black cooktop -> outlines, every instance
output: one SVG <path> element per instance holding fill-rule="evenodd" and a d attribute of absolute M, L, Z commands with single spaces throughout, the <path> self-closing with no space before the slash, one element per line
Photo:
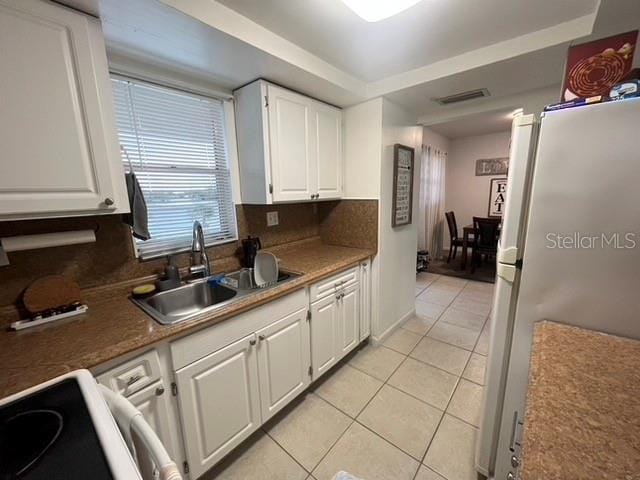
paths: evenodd
<path fill-rule="evenodd" d="M 71 378 L 0 407 L 0 480 L 45 480 L 112 480 L 113 477 L 105 457 L 79 385 L 75 379 Z"/>

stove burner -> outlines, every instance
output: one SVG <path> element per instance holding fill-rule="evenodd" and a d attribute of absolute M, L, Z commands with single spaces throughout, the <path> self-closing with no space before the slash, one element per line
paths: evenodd
<path fill-rule="evenodd" d="M 22 412 L 6 419 L 0 424 L 0 479 L 17 479 L 26 472 L 40 460 L 56 441 L 63 430 L 64 422 L 62 415 L 54 410 L 46 409 L 35 409 Z"/>

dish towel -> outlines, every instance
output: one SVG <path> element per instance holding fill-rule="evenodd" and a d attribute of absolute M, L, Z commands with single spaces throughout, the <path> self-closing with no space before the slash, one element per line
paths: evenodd
<path fill-rule="evenodd" d="M 126 185 L 128 194 L 130 209 L 130 213 L 124 216 L 124 222 L 131 226 L 133 236 L 142 240 L 147 240 L 151 238 L 148 228 L 148 217 L 147 208 L 143 193 L 135 175 L 132 171 L 125 174 Z"/>

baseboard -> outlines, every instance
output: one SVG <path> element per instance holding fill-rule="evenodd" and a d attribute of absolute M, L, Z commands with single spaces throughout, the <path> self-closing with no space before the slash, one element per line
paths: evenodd
<path fill-rule="evenodd" d="M 415 316 L 415 307 L 408 312 L 395 322 L 389 327 L 381 334 L 377 336 L 371 334 L 371 343 L 374 345 L 378 345 L 382 343 L 402 324 L 407 320 Z"/>

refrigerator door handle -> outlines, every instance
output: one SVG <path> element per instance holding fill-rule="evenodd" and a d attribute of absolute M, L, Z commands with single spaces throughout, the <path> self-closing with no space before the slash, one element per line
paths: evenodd
<path fill-rule="evenodd" d="M 497 275 L 503 279 L 511 283 L 515 281 L 517 267 L 514 265 L 499 263 L 497 265 Z"/>
<path fill-rule="evenodd" d="M 498 262 L 508 264 L 515 264 L 518 259 L 518 248 L 514 246 L 503 249 L 499 247 L 498 254 Z"/>

